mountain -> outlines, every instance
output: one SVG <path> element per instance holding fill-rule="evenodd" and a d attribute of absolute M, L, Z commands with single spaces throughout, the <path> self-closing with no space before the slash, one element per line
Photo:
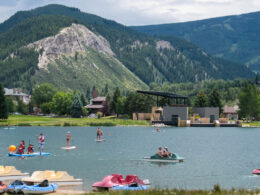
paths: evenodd
<path fill-rule="evenodd" d="M 180 23 L 165 24 L 144 26 L 137 26 L 133 27 L 133 29 L 150 34 L 154 35 L 167 36 L 175 36 L 183 38 L 189 41 L 194 43 L 200 47 L 208 53 L 212 55 L 246 64 L 254 71 L 260 71 L 260 12 L 255 12 L 253 13 L 245 14 L 214 18 L 203 20 Z"/>
<path fill-rule="evenodd" d="M 100 89 L 104 88 L 107 83 L 111 90 L 118 86 L 124 90 L 147 89 L 149 84 L 153 82 L 161 83 L 166 82 L 197 82 L 210 79 L 234 79 L 238 77 L 247 78 L 254 76 L 252 72 L 242 64 L 232 62 L 213 57 L 209 55 L 195 45 L 184 40 L 174 37 L 155 37 L 141 33 L 132 29 L 112 21 L 90 14 L 84 13 L 77 9 L 54 4 L 27 11 L 18 12 L 0 25 L 0 67 L 2 71 L 0 73 L 0 80 L 7 87 L 22 87 L 31 92 L 33 86 L 45 82 L 50 82 L 54 84 L 59 88 L 65 90 L 73 90 L 78 89 L 84 92 L 88 89 L 94 86 Z"/>

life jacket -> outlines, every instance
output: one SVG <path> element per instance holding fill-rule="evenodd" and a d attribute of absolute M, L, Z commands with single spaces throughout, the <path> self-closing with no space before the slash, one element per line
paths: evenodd
<path fill-rule="evenodd" d="M 39 139 L 41 143 L 45 142 L 45 139 L 43 135 L 39 137 Z"/>

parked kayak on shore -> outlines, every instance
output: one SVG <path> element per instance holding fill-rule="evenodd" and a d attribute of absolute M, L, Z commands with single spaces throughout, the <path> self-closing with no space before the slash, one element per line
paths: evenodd
<path fill-rule="evenodd" d="M 26 185 L 22 190 L 23 193 L 26 194 L 44 194 L 51 193 L 55 192 L 58 187 L 58 185 L 53 183 L 49 184 L 45 185 L 47 186 L 42 186 L 41 184 L 33 185 L 35 186 L 30 186 Z"/>
<path fill-rule="evenodd" d="M 23 154 L 9 153 L 7 154 L 11 157 L 27 157 L 42 156 L 47 156 L 52 155 L 50 153 L 46 153 L 42 152 L 43 153 L 38 152 L 34 152 L 36 153 L 32 153 L 26 154 L 27 153 Z"/>
<path fill-rule="evenodd" d="M 144 157 L 145 162 L 146 161 L 153 162 L 157 162 L 170 163 L 183 162 L 184 160 L 184 158 L 182 157 L 180 157 L 176 154 L 172 153 L 168 156 L 170 157 L 160 157 L 156 152 L 156 154 L 150 157 Z"/>
<path fill-rule="evenodd" d="M 133 184 L 129 185 L 119 185 L 112 187 L 112 190 L 120 190 L 135 191 L 144 190 L 148 190 L 148 186 L 144 185 Z"/>
<path fill-rule="evenodd" d="M 0 194 L 5 193 L 5 192 L 7 188 L 7 187 L 1 180 L 0 183 Z"/>
<path fill-rule="evenodd" d="M 22 193 L 22 189 L 27 185 L 25 183 L 19 180 L 15 180 L 15 181 L 9 184 L 7 188 L 7 192 L 12 193 Z"/>

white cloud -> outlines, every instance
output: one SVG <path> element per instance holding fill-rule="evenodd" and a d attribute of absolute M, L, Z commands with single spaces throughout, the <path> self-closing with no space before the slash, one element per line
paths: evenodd
<path fill-rule="evenodd" d="M 252 12 L 260 10 L 260 0 L 94 0 L 21 0 L 10 0 L 6 1 L 0 0 L 0 22 L 2 22 L 19 10 L 25 10 L 48 4 L 55 3 L 76 7 L 83 11 L 95 14 L 105 18 L 114 20 L 125 25 L 141 25 L 150 24 L 167 23 L 188 21 L 208 18 L 229 15 Z"/>

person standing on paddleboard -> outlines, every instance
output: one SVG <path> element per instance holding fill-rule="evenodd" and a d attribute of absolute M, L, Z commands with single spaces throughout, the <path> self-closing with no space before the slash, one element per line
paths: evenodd
<path fill-rule="evenodd" d="M 39 145 L 38 150 L 41 150 L 39 151 L 43 152 L 45 143 L 45 138 L 43 134 L 41 132 L 39 138 L 38 136 L 39 141 Z"/>
<path fill-rule="evenodd" d="M 66 148 L 68 144 L 70 148 L 70 144 L 71 136 L 70 131 L 68 131 L 66 137 Z"/>
<path fill-rule="evenodd" d="M 101 138 L 101 131 L 99 127 L 97 130 L 97 140 L 100 140 Z"/>

